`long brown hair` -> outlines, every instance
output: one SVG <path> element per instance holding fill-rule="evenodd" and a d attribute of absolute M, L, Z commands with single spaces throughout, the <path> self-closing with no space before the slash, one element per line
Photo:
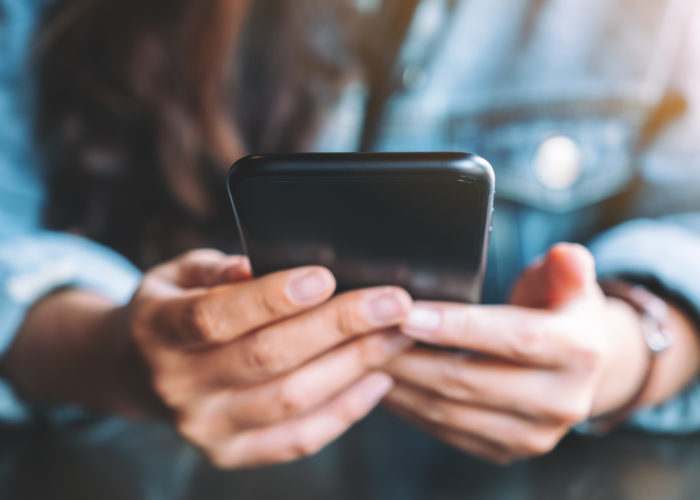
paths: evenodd
<path fill-rule="evenodd" d="M 358 68 L 356 32 L 349 0 L 251 0 L 187 0 L 58 0 L 47 13 L 37 40 L 39 85 L 37 129 L 46 159 L 49 200 L 46 210 L 47 226 L 78 232 L 116 249 L 144 268 L 198 244 L 230 247 L 234 234 L 223 182 L 226 166 L 247 151 L 291 151 L 308 148 L 320 115 L 336 98 L 344 76 Z"/>

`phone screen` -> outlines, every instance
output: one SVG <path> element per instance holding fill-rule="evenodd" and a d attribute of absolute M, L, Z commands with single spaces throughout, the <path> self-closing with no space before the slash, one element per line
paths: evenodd
<path fill-rule="evenodd" d="M 479 302 L 490 207 L 488 188 L 470 179 L 371 177 L 319 178 L 248 178 L 237 184 L 233 193 L 241 232 L 256 276 L 303 265 L 323 265 L 333 272 L 338 283 L 338 291 L 377 285 L 396 285 L 405 288 L 415 299 Z"/>

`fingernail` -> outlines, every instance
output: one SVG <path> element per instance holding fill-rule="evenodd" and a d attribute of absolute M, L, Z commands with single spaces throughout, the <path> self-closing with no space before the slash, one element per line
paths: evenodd
<path fill-rule="evenodd" d="M 221 266 L 221 271 L 222 275 L 229 279 L 235 279 L 252 274 L 252 271 L 250 263 L 248 259 L 244 257 L 235 256 L 233 257 L 229 257 Z"/>
<path fill-rule="evenodd" d="M 438 330 L 441 324 L 441 316 L 440 312 L 433 308 L 416 306 L 411 311 L 401 327 L 401 331 L 412 336 L 423 337 L 432 333 Z"/>
<path fill-rule="evenodd" d="M 405 307 L 396 292 L 380 292 L 372 295 L 367 302 L 367 317 L 373 323 L 379 325 L 385 325 L 395 321 L 399 321 L 403 316 L 405 312 Z"/>
<path fill-rule="evenodd" d="M 238 264 L 239 269 L 243 272 L 252 273 L 252 267 L 249 259 L 247 258 L 242 258 Z"/>
<path fill-rule="evenodd" d="M 374 373 L 366 378 L 365 381 L 364 396 L 368 404 L 373 406 L 379 402 L 391 389 L 393 386 L 393 381 L 391 377 L 383 373 Z"/>
<path fill-rule="evenodd" d="M 330 284 L 323 272 L 318 270 L 312 270 L 303 273 L 301 276 L 295 277 L 291 280 L 288 286 L 287 293 L 291 301 L 298 305 L 309 305 L 317 302 L 326 296 L 330 289 Z"/>
<path fill-rule="evenodd" d="M 414 340 L 402 334 L 394 334 L 390 336 L 385 338 L 383 346 L 385 351 L 388 355 L 394 355 L 399 353 L 403 351 L 414 343 Z"/>

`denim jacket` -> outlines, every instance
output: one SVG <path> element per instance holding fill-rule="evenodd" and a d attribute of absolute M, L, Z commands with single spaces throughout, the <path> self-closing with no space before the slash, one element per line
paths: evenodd
<path fill-rule="evenodd" d="M 497 177 L 497 200 L 485 297 L 489 301 L 501 301 L 520 270 L 556 240 L 587 241 L 595 236 L 592 247 L 601 275 L 626 275 L 680 298 L 690 312 L 700 313 L 700 265 L 693 257 L 700 254 L 700 214 L 700 173 L 700 125 L 700 70 L 691 63 L 700 57 L 700 21 L 694 0 L 548 0 L 542 1 L 422 0 L 392 73 L 395 90 L 385 105 L 373 146 L 376 150 L 463 150 L 478 153 L 493 163 Z M 95 290 L 119 302 L 127 301 L 138 281 L 137 269 L 113 251 L 78 237 L 42 230 L 39 217 L 43 198 L 39 162 L 33 153 L 31 127 L 31 72 L 27 65 L 27 48 L 45 0 L 0 0 L 0 354 L 7 347 L 31 304 L 49 291 L 66 284 Z M 639 411 L 632 422 L 649 430 L 683 432 L 700 429 L 700 385 L 693 383 L 682 393 L 662 406 Z M 356 149 L 358 129 L 367 92 L 361 82 L 349 89 L 319 138 L 318 149 Z M 27 418 L 6 385 L 0 392 L 0 413 L 10 420 Z M 373 16 L 381 1 L 355 1 L 362 15 Z"/>

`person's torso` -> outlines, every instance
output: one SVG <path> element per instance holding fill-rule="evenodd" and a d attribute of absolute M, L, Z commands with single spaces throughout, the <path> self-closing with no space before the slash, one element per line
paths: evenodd
<path fill-rule="evenodd" d="M 503 300 L 513 280 L 524 266 L 555 242 L 564 240 L 584 242 L 609 225 L 636 215 L 654 215 L 700 208 L 700 167 L 700 149 L 694 148 L 695 96 L 700 94 L 700 78 L 695 78 L 685 58 L 700 53 L 691 24 L 699 27 L 696 0 L 647 1 L 629 0 L 568 0 L 497 2 L 489 0 L 425 0 L 420 3 L 391 76 L 394 90 L 380 116 L 372 149 L 384 151 L 421 151 L 456 150 L 476 153 L 487 159 L 495 168 L 497 196 L 485 297 L 487 301 Z M 682 88 L 698 80 L 698 89 Z"/>

